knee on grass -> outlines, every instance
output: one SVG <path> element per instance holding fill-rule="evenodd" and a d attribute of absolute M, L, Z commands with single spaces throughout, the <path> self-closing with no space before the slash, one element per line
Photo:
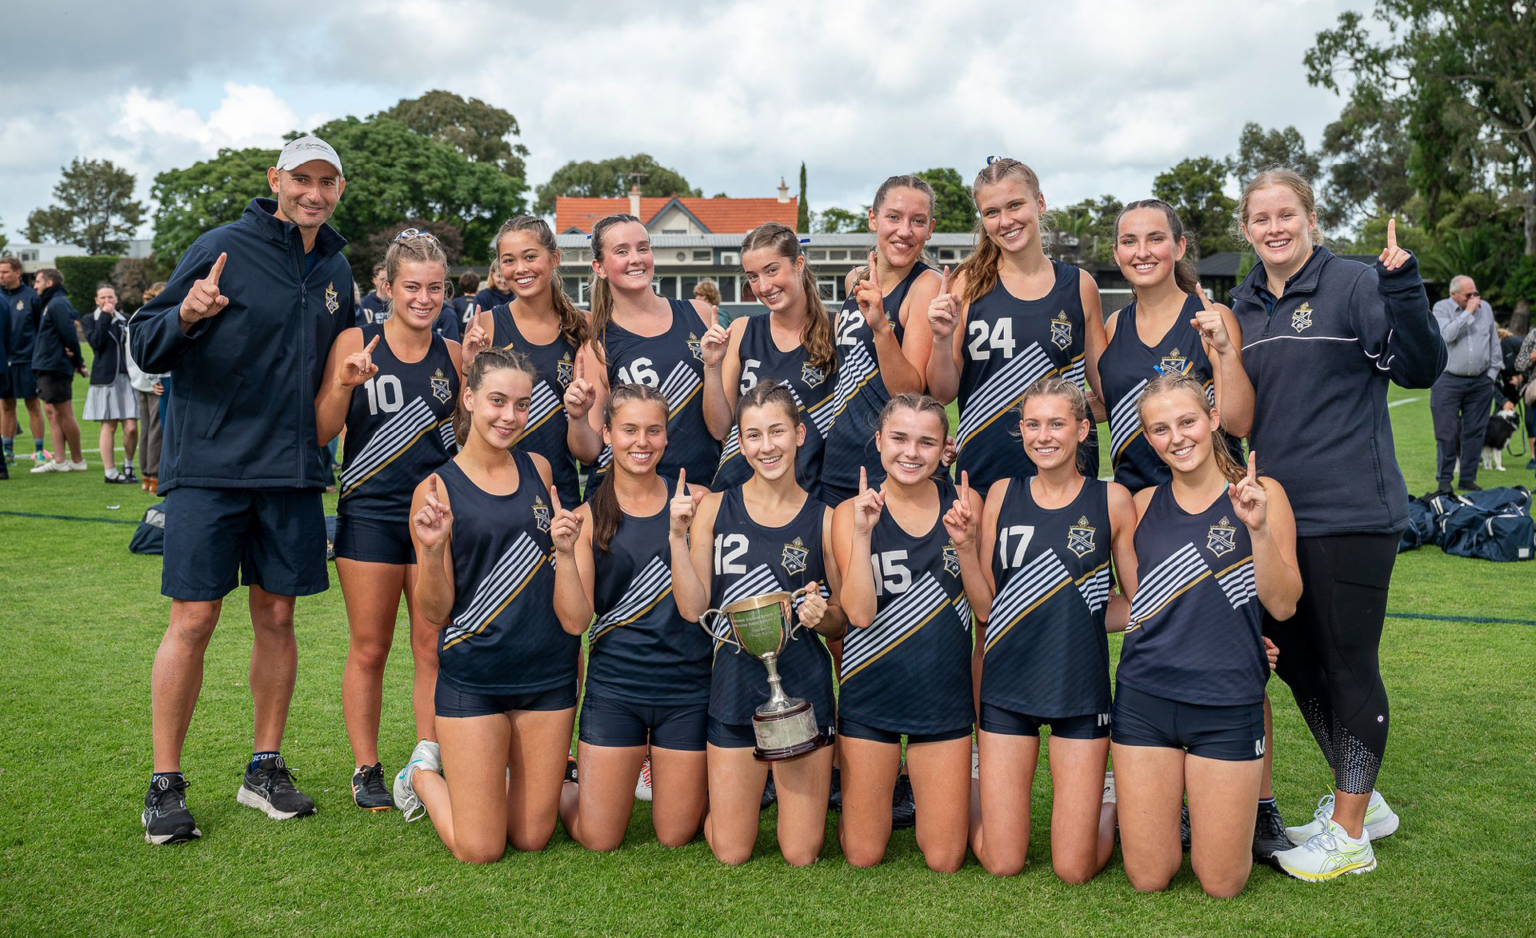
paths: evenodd
<path fill-rule="evenodd" d="M 1027 857 L 1022 853 L 1010 854 L 1001 856 L 997 855 L 997 851 L 988 850 L 988 855 L 981 863 L 990 875 L 997 877 L 1008 877 L 1017 875 L 1022 872 L 1027 864 Z"/>
<path fill-rule="evenodd" d="M 1064 859 L 1059 861 L 1053 860 L 1053 872 L 1062 882 L 1072 885 L 1079 885 L 1088 883 L 1098 872 L 1095 862 L 1091 859 Z"/>
<path fill-rule="evenodd" d="M 925 863 L 932 872 L 939 873 L 953 873 L 958 871 L 963 864 L 965 856 L 965 850 L 963 846 L 958 850 L 937 850 L 924 852 Z"/>
<path fill-rule="evenodd" d="M 1160 892 L 1166 890 L 1177 870 L 1176 868 L 1169 871 L 1139 871 L 1126 868 L 1127 877 L 1134 889 L 1140 892 Z"/>

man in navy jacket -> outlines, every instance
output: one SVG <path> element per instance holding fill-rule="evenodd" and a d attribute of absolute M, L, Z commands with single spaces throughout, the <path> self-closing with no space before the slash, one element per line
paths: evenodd
<path fill-rule="evenodd" d="M 6 462 L 14 462 L 14 438 L 18 429 L 16 403 L 19 398 L 26 404 L 34 445 L 33 461 L 39 463 L 45 460 L 43 443 L 45 428 L 36 382 L 31 367 L 32 351 L 41 311 L 41 300 L 31 286 L 24 282 L 22 262 L 14 256 L 0 257 L 0 300 L 8 314 L 10 333 L 8 364 L 6 380 L 0 380 L 0 436 Z"/>
<path fill-rule="evenodd" d="M 153 677 L 154 772 L 141 819 L 151 844 L 181 842 L 201 836 L 186 805 L 180 755 L 201 684 L 202 660 L 226 595 L 241 581 L 247 586 L 255 636 L 250 674 L 254 708 L 254 750 L 236 799 L 278 820 L 314 813 L 314 803 L 296 789 L 279 749 L 296 676 L 297 654 L 293 625 L 295 596 L 319 593 L 329 586 L 321 493 L 330 480 L 316 430 L 313 402 L 332 341 L 354 321 L 352 271 L 340 252 L 346 241 L 326 224 L 346 186 L 339 157 L 329 145 L 312 136 L 290 141 L 267 176 L 276 200 L 254 198 L 239 220 L 203 234 L 183 256 L 165 290 L 136 314 L 129 329 L 133 357 L 146 372 L 171 374 L 159 488 L 167 505 L 162 592 L 172 599 L 170 625 L 155 658 Z"/>
<path fill-rule="evenodd" d="M 53 461 L 42 461 L 32 469 L 32 473 L 81 471 L 87 468 L 81 449 L 80 430 L 74 414 L 72 392 L 74 374 L 86 375 L 77 326 L 79 315 L 67 299 L 63 275 L 58 270 L 49 268 L 37 272 L 33 286 L 40 298 L 41 312 L 32 348 L 31 369 L 51 427 L 55 451 Z M 71 458 L 66 462 L 66 447 Z"/>

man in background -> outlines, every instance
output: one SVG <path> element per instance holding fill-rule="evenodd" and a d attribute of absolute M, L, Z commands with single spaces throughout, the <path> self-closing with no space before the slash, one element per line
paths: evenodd
<path fill-rule="evenodd" d="M 14 462 L 14 438 L 19 428 L 16 407 L 17 399 L 24 400 L 34 444 L 33 461 L 39 465 L 51 459 L 44 447 L 45 425 L 37 387 L 31 364 L 33 345 L 41 312 L 41 302 L 36 291 L 23 281 L 23 269 L 20 260 L 13 256 L 0 257 L 0 302 L 4 302 L 10 336 L 6 366 L 7 374 L 0 382 L 0 440 L 3 444 L 3 461 Z"/>
<path fill-rule="evenodd" d="M 1482 298 L 1472 277 L 1458 274 L 1450 282 L 1450 297 L 1437 302 L 1432 309 L 1448 351 L 1447 367 L 1431 388 L 1431 405 L 1437 456 L 1437 492 L 1449 494 L 1458 459 L 1460 487 L 1466 491 L 1481 491 L 1476 480 L 1486 428 L 1503 358 L 1492 309 Z"/>

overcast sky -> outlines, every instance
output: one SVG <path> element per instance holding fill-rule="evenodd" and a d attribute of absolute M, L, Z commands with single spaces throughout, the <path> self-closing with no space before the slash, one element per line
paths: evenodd
<path fill-rule="evenodd" d="M 278 146 L 283 133 L 349 114 L 365 116 L 436 87 L 481 98 L 515 114 L 527 147 L 530 188 L 567 161 L 647 151 L 707 193 L 770 197 L 782 176 L 794 189 L 800 161 L 808 165 L 810 207 L 859 207 L 889 174 L 952 165 L 968 180 L 991 153 L 1020 158 L 1037 169 L 1048 202 L 1060 205 L 1108 192 L 1126 200 L 1147 195 L 1154 175 L 1186 156 L 1231 154 L 1244 122 L 1297 127 L 1312 147 L 1341 107 L 1340 98 L 1307 85 L 1301 60 L 1318 31 L 1333 26 L 1340 10 L 1367 4 L 1334 0 L 1274 0 L 1260 4 L 1175 0 L 1156 3 L 902 2 L 672 2 L 632 13 L 588 2 L 508 3 L 503 0 L 346 0 L 225 4 L 171 0 L 126 7 L 115 0 L 56 0 L 8 9 L 6 51 L 0 59 L 0 227 L 15 242 L 31 210 L 50 203 L 60 168 L 76 156 L 108 159 L 135 172 L 145 202 L 154 174 L 211 157 L 222 147 Z"/>

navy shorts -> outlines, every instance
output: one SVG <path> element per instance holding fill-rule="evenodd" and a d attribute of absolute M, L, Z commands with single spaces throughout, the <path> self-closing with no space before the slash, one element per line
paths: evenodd
<path fill-rule="evenodd" d="M 982 701 L 978 728 L 994 734 L 1039 737 L 1041 725 L 1049 725 L 1052 736 L 1076 739 L 1100 739 L 1110 736 L 1111 713 L 1091 714 L 1063 717 L 1038 717 L 1011 710 Z"/>
<path fill-rule="evenodd" d="M 898 745 L 902 736 L 906 734 L 909 745 L 913 745 L 934 742 L 941 742 L 970 737 L 973 729 L 970 725 L 942 732 L 922 734 L 907 734 L 875 727 L 853 721 L 840 716 L 838 720 L 837 730 L 842 736 Z"/>
<path fill-rule="evenodd" d="M 302 596 L 323 592 L 329 585 L 324 514 L 320 489 L 244 489 L 177 487 L 164 494 L 165 516 L 162 594 L 183 601 L 218 601 L 243 583 L 279 596 Z"/>
<path fill-rule="evenodd" d="M 35 373 L 35 377 L 39 391 L 38 395 L 44 403 L 55 405 L 72 402 L 73 373 L 42 370 Z"/>
<path fill-rule="evenodd" d="M 337 519 L 333 548 L 335 557 L 364 562 L 403 565 L 416 563 L 410 533 L 410 521 L 392 522 L 340 514 Z"/>
<path fill-rule="evenodd" d="M 752 723 L 742 724 L 725 723 L 710 716 L 708 720 L 707 742 L 718 748 L 755 748 L 757 744 Z M 835 739 L 836 727 L 829 725 L 820 728 L 822 733 L 829 739 Z"/>
<path fill-rule="evenodd" d="M 601 696 L 588 688 L 580 716 L 579 740 L 590 745 L 609 747 L 628 747 L 649 745 L 656 748 L 686 751 L 703 751 L 706 747 L 708 702 L 662 706 L 635 704 Z"/>
<path fill-rule="evenodd" d="M 8 368 L 8 389 L 0 398 L 30 400 L 38 398 L 38 388 L 35 377 L 30 364 L 11 364 Z"/>
<path fill-rule="evenodd" d="M 576 685 L 574 681 L 564 686 L 549 690 L 523 694 L 500 694 L 486 693 L 465 689 L 443 678 L 440 673 L 434 692 L 435 716 L 445 718 L 461 718 L 503 714 L 513 711 L 555 711 L 574 709 L 576 702 Z"/>
<path fill-rule="evenodd" d="M 1123 745 L 1183 749 L 1192 755 L 1224 761 L 1250 761 L 1262 758 L 1266 744 L 1262 703 L 1231 705 L 1201 705 L 1168 700 L 1118 684 L 1113 707 L 1112 742 Z"/>

